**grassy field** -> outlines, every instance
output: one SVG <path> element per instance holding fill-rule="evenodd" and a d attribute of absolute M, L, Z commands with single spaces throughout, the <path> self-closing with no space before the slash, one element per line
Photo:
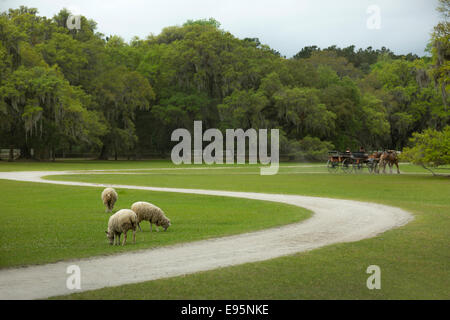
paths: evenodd
<path fill-rule="evenodd" d="M 163 160 L 121 161 L 102 161 L 96 160 L 92 161 L 72 160 L 58 160 L 54 162 L 40 162 L 18 161 L 14 162 L 0 161 L 0 171 L 44 171 L 48 170 L 52 171 L 75 170 L 126 170 L 138 172 L 154 171 L 160 171 L 161 169 L 168 168 L 178 170 L 182 170 L 187 168 L 192 169 L 201 169 L 206 167 L 202 165 L 186 165 L 178 166 L 169 161 Z M 280 173 L 287 172 L 328 172 L 325 163 L 280 163 L 281 170 Z M 248 165 L 250 164 L 240 165 L 219 164 L 207 166 L 208 170 L 212 167 L 219 168 L 228 168 L 234 170 L 249 170 L 255 173 L 259 173 L 259 169 L 260 165 Z M 425 173 L 430 174 L 430 172 L 420 166 L 400 163 L 400 167 L 401 171 L 407 173 Z M 437 169 L 436 173 L 450 173 L 450 169 Z M 363 173 L 367 173 L 366 168 Z M 389 171 L 387 166 L 387 173 Z"/>
<path fill-rule="evenodd" d="M 402 228 L 389 231 L 377 237 L 353 243 L 342 243 L 307 252 L 257 263 L 252 263 L 184 276 L 91 291 L 57 298 L 70 299 L 450 299 L 450 253 L 449 249 L 450 229 L 450 179 L 441 177 L 431 177 L 421 168 L 408 165 L 401 165 L 402 172 L 417 172 L 421 174 L 387 175 L 354 175 L 319 173 L 313 172 L 325 172 L 326 168 L 316 165 L 283 164 L 277 176 L 260 176 L 257 166 L 229 169 L 218 168 L 211 170 L 195 169 L 183 170 L 161 169 L 172 165 L 162 163 L 142 165 L 133 162 L 127 165 L 119 163 L 113 168 L 113 164 L 106 168 L 101 164 L 97 166 L 91 165 L 92 169 L 152 169 L 114 174 L 77 175 L 50 177 L 55 179 L 165 187 L 179 187 L 308 195 L 352 199 L 386 204 L 403 208 L 413 213 L 416 219 Z M 366 268 L 373 264 L 380 266 L 382 274 L 382 290 L 368 290 L 366 286 Z M 58 165 L 61 170 L 87 169 L 83 163 Z M 98 191 L 94 187 L 96 208 L 89 216 L 101 215 L 102 209 L 98 202 Z M 180 231 L 174 225 L 172 231 L 163 236 L 174 235 Z M 248 205 L 257 205 L 258 201 L 248 201 L 244 211 L 248 211 Z M 55 191 L 73 187 L 51 186 Z M 97 240 L 101 242 L 100 247 L 105 247 L 106 239 Z M 90 188 L 74 188 L 87 193 Z M 185 216 L 179 215 L 179 225 Z M 16 190 L 22 190 L 23 186 L 15 186 Z M 163 193 L 153 193 L 163 198 Z M 125 202 L 125 196 L 118 193 Z M 243 203 L 235 209 L 242 209 Z M 168 201 L 164 206 L 172 204 Z"/>
<path fill-rule="evenodd" d="M 58 160 L 53 162 L 25 161 L 7 162 L 9 161 L 0 161 L 0 171 L 44 171 L 48 170 L 52 171 L 73 170 L 130 170 L 143 169 L 166 168 L 180 168 L 180 167 L 167 160 L 153 160 L 131 161 L 106 161 L 94 160 L 90 161 L 80 160 Z M 183 168 L 190 167 L 199 167 L 199 165 L 195 165 L 183 165 Z M 235 165 L 229 165 L 224 164 L 214 166 L 227 167 L 232 167 Z M 256 165 L 244 165 L 247 167 L 251 167 Z"/>
<path fill-rule="evenodd" d="M 29 183 L 0 180 L 0 194 L 2 195 L 0 221 L 0 268 L 52 262 L 64 259 L 79 258 L 141 249 L 246 232 L 299 221 L 308 217 L 310 213 L 304 209 L 288 205 L 234 198 L 179 194 L 133 190 L 118 190 L 119 198 L 114 211 L 120 208 L 130 208 L 133 202 L 143 200 L 152 202 L 163 208 L 173 224 L 166 232 L 151 232 L 148 222 L 141 222 L 144 232 L 137 232 L 137 241 L 134 246 L 129 236 L 127 246 L 109 246 L 105 233 L 109 217 L 104 208 L 100 198 L 102 188 L 88 188 Z"/>
<path fill-rule="evenodd" d="M 162 170 L 135 172 L 122 172 L 89 174 L 57 175 L 48 177 L 47 179 L 101 183 L 165 187 L 174 187 L 258 192 L 307 195 L 327 197 L 355 199 L 404 206 L 413 201 L 423 198 L 423 191 L 428 197 L 423 200 L 435 204 L 448 203 L 449 187 L 450 179 L 443 177 L 433 177 L 427 174 L 413 175 L 396 175 L 343 174 L 315 173 L 322 168 L 309 167 L 281 167 L 278 175 L 269 176 L 260 176 L 258 168 L 215 169 L 205 170 L 201 169 L 193 170 Z M 433 190 L 441 190 L 441 192 L 433 192 Z"/>

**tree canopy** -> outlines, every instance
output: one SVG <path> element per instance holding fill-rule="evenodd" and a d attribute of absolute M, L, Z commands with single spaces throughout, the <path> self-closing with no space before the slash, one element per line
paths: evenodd
<path fill-rule="evenodd" d="M 450 126 L 446 126 L 441 132 L 430 128 L 425 130 L 423 133 L 414 133 L 411 142 L 412 146 L 404 149 L 404 153 L 402 154 L 402 158 L 416 164 L 426 167 L 437 167 L 450 164 Z M 434 173 L 431 168 L 430 170 Z"/>
<path fill-rule="evenodd" d="M 62 153 L 97 153 L 99 158 L 122 155 L 167 154 L 172 146 L 169 134 L 179 126 L 192 131 L 193 120 L 203 120 L 203 128 L 280 129 L 281 148 L 284 153 L 304 159 L 319 159 L 317 153 L 328 148 L 342 149 L 363 146 L 367 149 L 401 149 L 408 145 L 411 134 L 431 128 L 440 131 L 449 124 L 448 98 L 449 70 L 448 22 L 443 22 L 436 27 L 429 44 L 430 57 L 419 57 L 413 54 L 397 55 L 387 48 L 375 49 L 369 47 L 365 49 L 309 46 L 302 49 L 289 60 L 255 38 L 240 39 L 223 29 L 216 19 L 189 20 L 181 26 L 168 26 L 157 35 L 150 34 L 145 40 L 135 37 L 127 43 L 118 35 L 105 35 L 96 31 L 96 22 L 81 16 L 81 30 L 70 30 L 64 26 L 71 12 L 64 9 L 50 19 L 38 15 L 38 9 L 23 7 L 0 13 L 0 146 L 22 149 L 21 156 L 47 159 Z M 441 12 L 448 16 L 448 0 L 441 0 Z M 312 156 L 304 154 L 309 149 Z"/>

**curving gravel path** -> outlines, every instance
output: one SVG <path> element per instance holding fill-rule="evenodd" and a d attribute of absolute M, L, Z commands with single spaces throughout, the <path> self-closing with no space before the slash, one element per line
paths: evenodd
<path fill-rule="evenodd" d="M 77 182 L 43 180 L 43 176 L 67 174 L 80 174 L 80 171 L 31 171 L 29 172 L 0 172 L 0 179 L 78 186 L 101 187 L 111 186 L 120 189 L 131 189 L 236 197 L 285 203 L 305 208 L 314 212 L 312 217 L 302 222 L 255 232 L 139 251 L 109 256 L 98 257 L 33 266 L 0 270 L 0 299 L 29 299 L 44 298 L 76 292 L 176 276 L 251 262 L 260 261 L 309 250 L 336 243 L 357 241 L 375 236 L 387 230 L 404 225 L 413 219 L 411 214 L 401 209 L 378 204 L 355 201 L 292 195 L 172 188 L 146 187 L 142 186 L 101 184 Z M 66 272 L 67 266 L 77 264 L 81 271 L 81 290 L 70 290 L 66 288 L 66 281 L 69 276 Z"/>

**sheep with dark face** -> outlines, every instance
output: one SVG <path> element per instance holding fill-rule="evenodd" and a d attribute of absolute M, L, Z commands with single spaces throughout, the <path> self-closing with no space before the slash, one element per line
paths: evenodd
<path fill-rule="evenodd" d="M 105 205 L 106 209 L 106 212 L 112 212 L 112 210 L 118 198 L 118 195 L 116 191 L 112 188 L 105 188 L 102 193 L 101 197 L 104 205 Z"/>
<path fill-rule="evenodd" d="M 150 203 L 141 201 L 140 202 L 136 202 L 132 204 L 131 210 L 135 212 L 137 216 L 137 225 L 142 232 L 142 230 L 139 224 L 143 220 L 149 221 L 150 225 L 151 233 L 152 231 L 152 224 L 156 224 L 156 227 L 162 226 L 165 232 L 171 224 L 170 219 L 167 218 L 162 210 L 158 207 Z M 156 230 L 158 231 L 158 227 Z"/>
<path fill-rule="evenodd" d="M 131 210 L 127 209 L 123 209 L 110 216 L 108 223 L 108 228 L 105 232 L 110 244 L 111 245 L 120 244 L 120 237 L 122 233 L 124 233 L 124 237 L 122 245 L 126 244 L 127 237 L 127 233 L 129 230 L 133 230 L 133 243 L 136 243 L 135 237 L 137 222 L 137 217 L 136 213 Z"/>

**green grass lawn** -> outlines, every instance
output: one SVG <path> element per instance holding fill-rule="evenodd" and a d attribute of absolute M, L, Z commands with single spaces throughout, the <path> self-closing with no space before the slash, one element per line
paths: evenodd
<path fill-rule="evenodd" d="M 64 170 L 84 170 L 107 169 L 125 169 L 142 168 L 169 167 L 175 166 L 171 162 L 158 160 L 146 161 L 101 161 L 67 160 L 59 161 L 52 162 L 44 161 L 40 162 L 36 161 L 18 161 L 14 162 L 0 161 L 0 171 L 32 171 L 43 170 L 41 171 L 49 170 L 53 171 Z"/>
<path fill-rule="evenodd" d="M 102 188 L 94 188 L 63 186 L 0 180 L 1 207 L 0 220 L 0 268 L 52 262 L 64 259 L 78 258 L 141 249 L 252 231 L 294 222 L 307 218 L 310 214 L 307 210 L 289 205 L 234 198 L 117 189 L 119 198 L 114 211 L 124 208 L 130 208 L 133 202 L 142 200 L 151 202 L 163 208 L 173 224 L 166 232 L 150 232 L 149 224 L 145 221 L 140 224 L 144 231 L 136 234 L 137 242 L 134 246 L 129 236 L 127 246 L 110 246 L 105 235 L 109 214 L 105 213 L 100 197 Z"/>
<path fill-rule="evenodd" d="M 167 160 L 150 160 L 128 161 L 124 161 L 120 160 L 116 161 L 106 161 L 94 160 L 90 161 L 86 160 L 58 160 L 53 162 L 51 161 L 18 161 L 12 162 L 4 161 L 0 161 L 0 171 L 42 171 L 49 170 L 53 171 L 72 170 L 114 170 L 121 169 L 128 170 L 158 168 L 180 168 L 180 167 Z M 202 167 L 202 165 L 196 165 L 192 164 L 190 165 L 183 165 L 183 168 L 190 167 Z M 217 167 L 232 167 L 235 165 L 223 164 L 221 165 L 213 165 Z M 256 167 L 256 165 L 250 165 L 246 164 L 247 167 Z"/>
<path fill-rule="evenodd" d="M 319 174 L 311 174 L 291 171 L 296 168 L 280 168 L 279 174 L 271 176 L 260 176 L 257 168 L 245 168 L 236 170 L 224 169 L 172 171 L 161 171 L 119 174 L 115 173 L 60 175 L 46 177 L 46 179 L 55 180 L 77 181 L 99 183 L 133 185 L 164 187 L 172 187 L 206 189 L 259 192 L 308 195 L 326 197 L 355 199 L 390 204 L 397 206 L 406 206 L 420 199 L 429 203 L 438 204 L 449 204 L 450 188 L 450 179 L 443 177 L 433 177 L 429 175 L 381 175 L 331 174 L 327 173 Z"/>
<path fill-rule="evenodd" d="M 233 169 L 193 170 L 150 170 L 128 174 L 72 175 L 49 178 L 54 179 L 164 187 L 177 187 L 295 194 L 352 199 L 386 204 L 403 208 L 413 213 L 416 218 L 404 227 L 388 231 L 374 238 L 356 242 L 336 244 L 312 251 L 256 263 L 251 263 L 183 276 L 91 291 L 57 298 L 62 299 L 450 299 L 450 179 L 425 174 L 393 175 L 379 175 L 311 174 L 325 168 L 318 165 L 283 164 L 277 176 L 260 176 L 256 165 Z M 80 198 L 84 198 L 83 193 L 93 192 L 91 204 L 85 206 L 92 209 L 85 216 L 98 219 L 99 228 L 107 224 L 99 198 L 99 189 L 38 185 L 44 194 L 59 192 L 60 199 L 42 200 L 41 207 L 51 212 L 51 201 L 70 203 L 66 208 L 75 207 L 74 212 L 80 212 L 80 203 L 69 200 L 74 196 L 68 189 L 77 190 Z M 373 264 L 381 266 L 382 290 L 368 290 L 366 286 L 366 268 Z M 158 240 L 174 235 L 173 241 L 177 241 L 183 221 L 187 216 L 173 208 L 173 225 L 166 234 L 160 233 L 151 236 Z M 2 195 L 9 194 L 20 202 L 19 190 L 26 194 L 38 189 L 27 183 L 1 182 L 6 185 Z M 99 235 L 98 239 L 90 239 L 92 245 L 99 246 L 97 254 L 92 250 L 88 255 L 110 253 L 135 247 L 115 248 L 107 247 L 105 235 Z M 176 195 L 162 193 L 125 190 L 129 195 L 139 197 L 139 193 L 158 196 L 165 206 L 177 206 L 170 201 Z M 267 203 L 247 200 L 234 208 L 247 212 L 250 205 L 266 207 Z M 16 222 L 18 226 L 31 233 L 36 227 L 22 227 L 30 220 L 19 218 L 28 211 L 20 209 Z M 124 163 L 120 169 L 132 168 L 139 169 L 152 167 L 152 163 L 145 164 L 131 163 L 128 168 Z M 407 165 L 401 165 L 402 172 L 426 172 L 418 167 Z M 123 204 L 131 204 L 132 199 L 118 192 Z M 172 166 L 168 163 L 159 162 L 154 167 L 163 168 Z M 92 165 L 90 169 L 114 169 L 100 165 Z M 72 164 L 62 164 L 64 170 L 73 170 Z M 230 226 L 230 231 L 240 232 L 237 225 Z M 2 245 L 12 242 L 2 235 Z M 83 255 L 88 250 L 84 247 L 76 249 Z M 183 208 L 191 208 L 195 203 L 184 204 Z M 31 212 L 33 206 L 21 201 Z M 74 252 L 68 242 L 67 254 Z M 48 239 L 55 238 L 55 233 L 49 232 Z M 203 209 L 204 203 L 199 201 L 198 208 Z M 88 232 L 85 239 L 95 236 Z M 40 170 L 33 164 L 29 169 Z M 206 202 L 211 197 L 201 196 Z M 45 215 L 56 216 L 54 211 Z M 184 199 L 190 199 L 193 195 L 186 195 Z M 211 204 L 211 208 L 217 209 L 216 204 Z M 14 232 L 7 231 L 10 238 Z M 5 222 L 0 221 L 6 231 Z M 17 210 L 17 203 L 11 207 Z M 43 188 L 52 188 L 52 192 Z M 163 241 L 158 245 L 168 244 Z M 25 254 L 18 261 L 26 258 Z"/>
<path fill-rule="evenodd" d="M 192 169 L 199 168 L 200 173 L 206 171 L 201 169 L 207 166 L 189 164 L 191 165 L 175 165 L 171 162 L 166 160 L 119 161 L 100 161 L 96 160 L 92 161 L 76 160 L 59 160 L 54 162 L 42 162 L 18 161 L 14 162 L 0 161 L 0 171 L 44 171 L 49 170 L 53 171 L 74 170 L 131 170 L 137 172 L 145 172 L 149 170 L 154 170 L 159 171 L 164 168 L 179 169 L 191 168 Z M 280 163 L 281 168 L 280 173 L 287 173 L 291 172 L 295 173 L 306 172 L 321 172 L 328 173 L 325 163 Z M 206 167 L 209 168 L 225 167 L 230 168 L 234 171 L 249 171 L 259 175 L 259 165 L 253 165 L 247 164 L 241 165 L 217 164 Z M 400 170 L 408 174 L 413 172 L 430 174 L 431 173 L 420 166 L 400 163 Z M 450 169 L 441 170 L 439 168 L 435 173 L 450 173 Z M 367 174 L 367 170 L 364 168 L 364 174 Z M 173 170 L 168 170 L 168 172 L 173 172 Z M 141 171 L 138 169 L 144 169 Z"/>
<path fill-rule="evenodd" d="M 58 298 L 79 299 L 450 299 L 450 252 L 449 248 L 450 230 L 450 179 L 428 175 L 375 175 L 315 174 L 292 172 L 295 168 L 282 168 L 277 176 L 261 176 L 254 173 L 232 175 L 240 171 L 212 170 L 208 176 L 200 172 L 158 173 L 134 175 L 81 175 L 61 177 L 58 179 L 110 183 L 246 191 L 309 195 L 351 199 L 382 203 L 403 208 L 415 214 L 415 220 L 401 228 L 389 231 L 377 237 L 353 243 L 336 244 L 312 251 L 256 263 L 252 263 L 184 276 L 91 291 Z M 382 274 L 382 290 L 368 290 L 366 286 L 366 268 L 373 264 L 380 266 Z"/>

